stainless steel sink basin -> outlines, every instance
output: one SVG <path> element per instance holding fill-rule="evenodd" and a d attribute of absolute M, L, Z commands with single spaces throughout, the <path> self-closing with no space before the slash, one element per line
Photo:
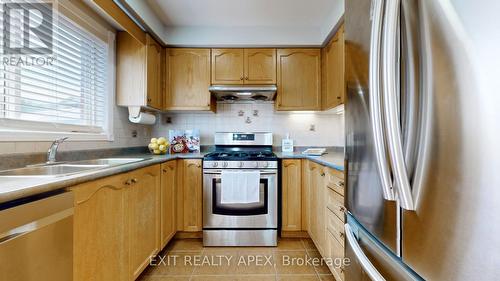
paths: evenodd
<path fill-rule="evenodd" d="M 103 158 L 99 159 L 85 160 L 55 164 L 45 164 L 30 166 L 23 168 L 1 171 L 0 172 L 0 177 L 55 177 L 64 176 L 100 169 L 142 161 L 149 159 L 150 158 Z"/>
<path fill-rule="evenodd" d="M 55 165 L 36 166 L 9 170 L 0 172 L 0 176 L 21 177 L 53 177 L 66 175 L 78 173 L 96 169 L 108 167 L 105 165 L 83 165 L 61 164 Z"/>
<path fill-rule="evenodd" d="M 85 165 L 101 165 L 114 166 L 132 163 L 142 161 L 147 159 L 144 158 L 99 158 L 101 159 L 82 160 L 80 161 L 68 162 L 72 164 Z"/>

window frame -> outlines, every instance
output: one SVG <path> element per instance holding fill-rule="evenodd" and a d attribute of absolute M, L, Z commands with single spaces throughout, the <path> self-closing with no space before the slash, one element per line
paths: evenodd
<path fill-rule="evenodd" d="M 58 9 L 54 12 L 60 13 L 80 28 L 102 39 L 104 34 L 107 39 L 108 50 L 107 67 L 107 76 L 108 80 L 106 92 L 107 93 L 104 108 L 106 112 L 102 131 L 96 132 L 92 132 L 91 127 L 47 122 L 39 122 L 11 119 L 0 119 L 0 142 L 49 141 L 63 137 L 69 137 L 68 141 L 114 141 L 114 130 L 113 123 L 114 117 L 115 97 L 116 63 L 115 59 L 116 55 L 116 33 L 114 29 L 109 26 L 95 20 L 95 15 L 87 15 L 89 7 L 84 7 L 75 5 L 69 1 L 57 0 Z M 84 26 L 91 26 L 93 30 L 90 30 Z M 62 13 L 69 10 L 72 14 Z M 99 37 L 94 32 L 100 32 Z"/>

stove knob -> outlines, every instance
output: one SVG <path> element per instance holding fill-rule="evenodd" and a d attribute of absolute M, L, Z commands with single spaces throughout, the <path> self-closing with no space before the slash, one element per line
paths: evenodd
<path fill-rule="evenodd" d="M 252 164 L 254 168 L 258 168 L 258 162 L 253 162 Z"/>
<path fill-rule="evenodd" d="M 213 166 L 214 168 L 218 166 L 218 162 L 216 161 L 215 160 L 212 164 L 212 168 Z"/>
<path fill-rule="evenodd" d="M 266 161 L 264 161 L 263 163 L 262 161 L 262 166 L 263 168 L 267 168 L 269 165 L 270 164 Z"/>
<path fill-rule="evenodd" d="M 241 168 L 243 167 L 244 163 L 241 161 L 238 162 L 238 167 Z"/>
<path fill-rule="evenodd" d="M 222 165 L 224 168 L 228 167 L 228 164 L 225 160 Z"/>

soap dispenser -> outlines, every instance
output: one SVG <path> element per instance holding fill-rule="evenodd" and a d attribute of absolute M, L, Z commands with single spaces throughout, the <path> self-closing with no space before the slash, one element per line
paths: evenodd
<path fill-rule="evenodd" d="M 291 140 L 288 132 L 285 139 L 282 139 L 282 152 L 285 153 L 293 153 L 294 151 L 294 144 L 292 138 Z"/>

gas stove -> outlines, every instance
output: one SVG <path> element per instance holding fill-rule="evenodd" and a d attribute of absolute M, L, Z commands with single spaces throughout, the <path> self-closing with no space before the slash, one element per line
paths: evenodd
<path fill-rule="evenodd" d="M 227 169 L 277 169 L 277 157 L 272 151 L 272 133 L 216 133 L 215 140 L 216 148 L 214 152 L 207 154 L 204 158 L 204 168 Z"/>

